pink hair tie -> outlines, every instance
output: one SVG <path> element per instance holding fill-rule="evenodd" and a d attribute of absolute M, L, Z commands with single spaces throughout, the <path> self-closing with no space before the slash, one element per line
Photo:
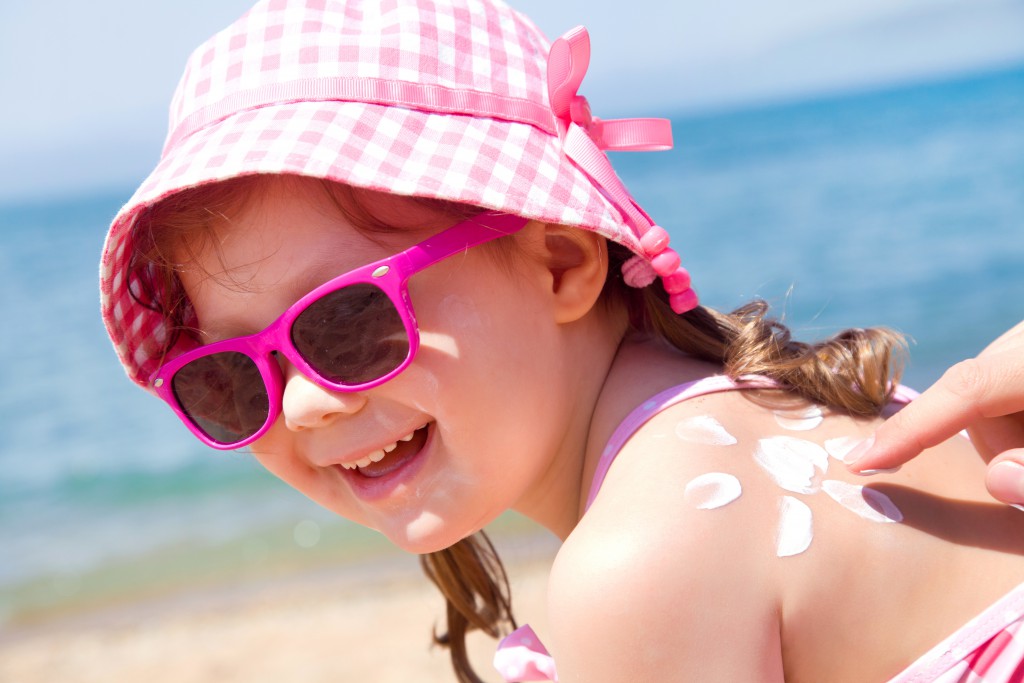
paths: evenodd
<path fill-rule="evenodd" d="M 641 288 L 649 286 L 657 277 L 661 277 L 665 291 L 669 294 L 669 303 L 675 313 L 681 314 L 698 307 L 698 297 L 691 287 L 691 279 L 687 270 L 681 266 L 681 259 L 675 250 L 669 247 L 670 236 L 667 231 L 657 225 L 651 225 L 639 240 L 641 247 L 648 256 L 634 255 L 622 265 L 622 272 L 626 284 L 632 287 Z"/>
<path fill-rule="evenodd" d="M 690 285 L 690 276 L 686 268 L 678 267 L 675 271 L 662 277 L 663 287 L 669 295 L 669 302 L 673 311 L 678 314 L 683 314 L 697 307 L 699 302 L 697 295 Z M 638 255 L 634 255 L 623 264 L 622 269 L 623 278 L 627 285 L 636 288 L 644 288 L 653 283 L 658 274 L 650 262 Z"/>
<path fill-rule="evenodd" d="M 628 286 L 636 288 L 643 288 L 648 286 L 654 282 L 658 275 L 650 263 L 640 255 L 635 255 L 622 264 L 622 272 L 624 280 Z"/>

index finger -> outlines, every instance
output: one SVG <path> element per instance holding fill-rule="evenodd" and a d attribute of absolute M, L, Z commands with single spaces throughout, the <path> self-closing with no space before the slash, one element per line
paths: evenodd
<path fill-rule="evenodd" d="M 1024 360 L 1019 353 L 1003 351 L 964 361 L 952 367 L 934 385 L 877 429 L 871 446 L 850 468 L 855 471 L 893 468 L 909 460 L 924 450 L 943 442 L 968 427 L 988 417 L 1013 414 L 1024 410 Z"/>

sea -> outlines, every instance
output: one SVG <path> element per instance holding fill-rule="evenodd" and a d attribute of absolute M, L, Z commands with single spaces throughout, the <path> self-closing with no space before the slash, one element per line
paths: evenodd
<path fill-rule="evenodd" d="M 848 327 L 888 326 L 912 340 L 904 383 L 924 389 L 950 365 L 971 356 L 1024 316 L 1024 66 L 936 81 L 785 103 L 672 117 L 677 146 L 669 153 L 614 153 L 613 163 L 642 206 L 669 232 L 705 304 L 728 311 L 758 296 L 802 339 L 819 339 Z M 315 565 L 332 566 L 386 550 L 382 538 L 334 518 L 266 474 L 244 453 L 218 453 L 200 446 L 163 405 L 126 380 L 103 331 L 98 312 L 97 263 L 105 228 L 134 187 L 107 192 L 0 205 L 0 302 L 4 319 L 0 332 L 8 359 L 0 365 L 0 634 L 71 610 L 129 600 L 189 585 L 236 581 Z"/>

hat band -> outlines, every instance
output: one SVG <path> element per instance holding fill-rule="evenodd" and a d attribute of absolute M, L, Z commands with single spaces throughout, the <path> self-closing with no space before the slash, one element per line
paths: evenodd
<path fill-rule="evenodd" d="M 554 117 L 550 109 L 541 104 L 527 100 L 467 89 L 458 89 L 432 84 L 364 77 L 331 77 L 304 79 L 269 85 L 237 92 L 213 104 L 200 108 L 181 121 L 170 134 L 164 148 L 164 155 L 194 133 L 240 112 L 280 104 L 300 102 L 356 102 L 402 107 L 436 113 L 482 116 L 531 125 L 551 134 L 557 134 Z"/>

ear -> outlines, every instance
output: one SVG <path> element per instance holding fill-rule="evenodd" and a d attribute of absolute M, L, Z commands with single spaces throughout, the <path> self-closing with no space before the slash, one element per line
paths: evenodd
<path fill-rule="evenodd" d="M 604 286 L 608 268 L 608 253 L 605 238 L 591 231 L 554 224 L 544 225 L 544 240 L 543 249 L 545 265 L 551 277 L 551 284 L 556 322 L 563 323 L 572 322 L 581 318 L 592 309 Z"/>

